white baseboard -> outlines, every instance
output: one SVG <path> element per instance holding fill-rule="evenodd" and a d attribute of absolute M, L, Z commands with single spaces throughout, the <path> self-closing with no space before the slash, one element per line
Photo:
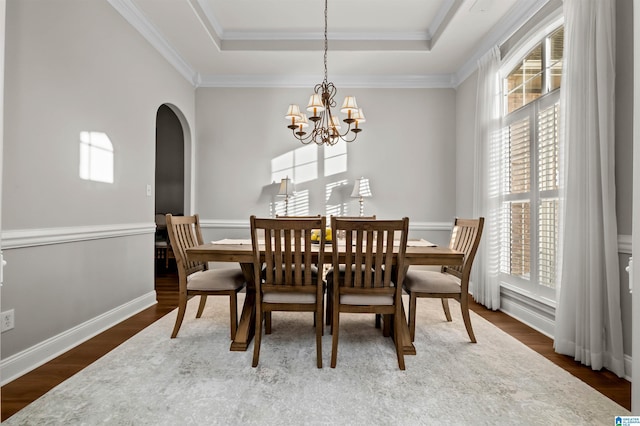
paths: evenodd
<path fill-rule="evenodd" d="M 630 382 L 632 382 L 632 356 L 626 355 L 625 353 L 624 357 L 625 379 Z"/>
<path fill-rule="evenodd" d="M 555 323 L 555 312 L 553 308 L 502 286 L 501 291 L 500 310 L 532 328 L 548 337 L 553 338 Z"/>
<path fill-rule="evenodd" d="M 502 290 L 500 310 L 508 315 L 550 338 L 553 339 L 554 329 L 555 326 L 554 315 L 552 308 L 504 288 Z M 624 357 L 625 379 L 632 382 L 632 356 L 625 354 Z"/>
<path fill-rule="evenodd" d="M 0 361 L 0 385 L 4 385 L 29 372 L 117 324 L 157 303 L 155 290 L 135 299 L 53 337 Z"/>

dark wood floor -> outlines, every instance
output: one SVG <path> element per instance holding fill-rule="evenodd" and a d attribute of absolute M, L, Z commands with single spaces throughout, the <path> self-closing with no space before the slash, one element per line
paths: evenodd
<path fill-rule="evenodd" d="M 156 282 L 157 304 L 93 338 L 42 366 L 11 382 L 1 388 L 1 417 L 3 421 L 62 382 L 98 359 L 175 308 L 177 304 L 177 275 L 171 271 L 162 271 L 157 275 Z M 475 312 L 518 340 L 627 409 L 631 410 L 631 383 L 607 371 L 596 372 L 576 362 L 572 358 L 554 353 L 551 339 L 512 318 L 504 313 L 491 311 L 473 302 L 471 307 Z"/>

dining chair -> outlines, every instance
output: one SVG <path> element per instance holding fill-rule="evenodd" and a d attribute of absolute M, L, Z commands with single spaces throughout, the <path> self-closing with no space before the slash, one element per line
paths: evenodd
<path fill-rule="evenodd" d="M 271 312 L 264 312 L 265 318 L 265 334 L 271 334 L 272 330 L 272 319 Z M 290 218 L 288 219 L 295 218 L 320 218 L 321 215 L 286 215 L 276 214 L 275 218 Z M 315 264 L 311 265 L 311 270 L 313 274 L 318 274 L 319 272 Z M 316 319 L 314 316 L 314 328 Z M 324 298 L 324 290 L 323 292 L 323 300 Z M 314 275 L 313 279 L 317 278 Z M 324 299 L 323 301 L 323 307 L 324 305 Z"/>
<path fill-rule="evenodd" d="M 155 239 L 155 257 L 156 261 L 163 261 L 165 270 L 169 270 L 169 259 L 176 259 L 169 242 L 166 224 L 166 214 L 156 214 L 155 217 L 156 228 Z"/>
<path fill-rule="evenodd" d="M 449 248 L 465 253 L 463 264 L 455 266 L 442 266 L 440 271 L 420 270 L 408 270 L 404 282 L 404 289 L 410 295 L 409 308 L 409 324 L 411 340 L 415 341 L 415 331 L 417 298 L 440 298 L 447 321 L 452 321 L 448 303 L 448 299 L 456 299 L 460 304 L 462 317 L 471 342 L 476 343 L 476 339 L 471 324 L 468 302 L 468 291 L 470 274 L 474 258 L 480 242 L 484 223 L 484 216 L 477 219 L 465 219 L 455 218 L 450 239 Z"/>
<path fill-rule="evenodd" d="M 232 341 L 235 337 L 238 323 L 237 316 L 237 293 L 245 286 L 246 282 L 243 272 L 239 267 L 224 269 L 209 269 L 207 263 L 191 261 L 187 258 L 186 249 L 203 244 L 200 223 L 198 214 L 191 216 L 174 216 L 167 213 L 166 220 L 169 237 L 176 258 L 179 280 L 179 295 L 178 312 L 171 338 L 176 337 L 184 318 L 187 302 L 190 297 L 199 295 L 200 299 L 196 319 L 201 317 L 206 304 L 207 296 L 229 296 L 230 302 L 230 335 Z"/>
<path fill-rule="evenodd" d="M 330 326 L 332 323 L 332 314 L 333 310 L 332 303 L 332 294 L 331 289 L 327 281 L 327 294 L 326 321 L 326 325 Z M 343 219 L 366 220 L 375 220 L 377 215 L 372 215 L 370 216 L 336 216 Z M 332 238 L 336 244 L 340 243 L 345 239 L 340 236 L 332 229 Z M 340 265 L 339 270 L 339 274 L 344 274 L 345 269 L 345 265 Z M 327 271 L 327 275 L 333 273 L 333 269 L 332 267 Z M 376 315 L 376 326 L 379 327 L 379 320 Z M 334 216 L 331 216 L 332 219 Z"/>
<path fill-rule="evenodd" d="M 311 235 L 313 229 L 325 229 L 326 221 L 325 217 L 289 218 L 258 218 L 252 215 L 250 218 L 256 289 L 256 304 L 254 350 L 252 366 L 258 366 L 262 336 L 262 322 L 264 317 L 275 311 L 313 312 L 316 336 L 317 367 L 322 368 L 323 294 L 324 290 L 322 274 L 312 272 L 315 267 L 322 271 L 325 246 L 325 242 L 321 240 L 317 244 L 312 244 Z"/>
<path fill-rule="evenodd" d="M 339 321 L 341 313 L 369 313 L 387 315 L 393 320 L 396 351 L 400 370 L 405 370 L 403 345 L 400 336 L 402 301 L 402 284 L 405 272 L 405 258 L 409 219 L 393 220 L 380 220 L 346 219 L 332 216 L 331 225 L 334 232 L 345 232 L 345 248 L 333 246 L 332 256 L 333 270 L 338 272 L 343 264 L 345 273 L 332 273 L 327 275 L 328 286 L 332 288 L 333 307 L 332 330 L 333 328 L 331 363 L 332 368 L 336 367 L 339 335 Z M 340 250 L 344 250 L 344 259 L 340 257 Z"/>

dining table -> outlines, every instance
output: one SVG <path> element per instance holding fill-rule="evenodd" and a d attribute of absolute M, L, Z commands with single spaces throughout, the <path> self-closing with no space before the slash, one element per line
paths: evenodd
<path fill-rule="evenodd" d="M 247 283 L 245 298 L 235 338 L 231 344 L 230 351 L 246 351 L 255 331 L 256 291 L 253 264 L 253 251 L 251 239 L 224 239 L 186 249 L 186 255 L 190 261 L 211 262 L 233 262 L 239 264 L 244 274 Z M 405 269 L 413 265 L 444 265 L 453 266 L 463 264 L 464 253 L 442 246 L 438 246 L 421 239 L 421 240 L 408 240 L 405 256 Z M 416 351 L 411 339 L 405 314 L 403 308 L 401 321 L 400 337 L 406 355 L 415 355 Z M 332 249 L 330 244 L 326 244 L 323 261 L 324 264 L 332 264 Z M 341 243 L 337 242 L 339 255 L 345 252 L 339 249 Z"/>

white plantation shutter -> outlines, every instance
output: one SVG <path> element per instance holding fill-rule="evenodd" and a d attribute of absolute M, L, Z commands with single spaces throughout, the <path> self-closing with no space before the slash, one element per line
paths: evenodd
<path fill-rule="evenodd" d="M 528 117 L 509 126 L 509 169 L 509 190 L 511 194 L 518 193 L 528 193 L 530 189 L 531 168 L 530 165 L 530 130 L 529 121 Z"/>
<path fill-rule="evenodd" d="M 558 173 L 559 161 L 558 129 L 559 125 L 559 95 L 557 91 L 537 99 L 505 118 L 505 146 L 503 150 L 504 173 L 502 201 L 502 218 L 500 270 L 504 275 L 503 282 L 512 284 L 518 288 L 524 288 L 529 293 L 553 300 L 555 292 L 557 246 L 558 242 L 558 189 L 559 177 Z"/>
<path fill-rule="evenodd" d="M 553 190 L 558 191 L 559 168 L 558 157 L 559 153 L 558 134 L 559 106 L 557 102 L 538 113 L 538 173 L 539 191 Z"/>
<path fill-rule="evenodd" d="M 530 270 L 530 208 L 531 168 L 531 129 L 529 116 L 524 118 L 518 120 L 508 126 L 505 161 L 509 164 L 505 166 L 507 181 L 505 187 L 508 193 L 504 194 L 503 213 L 503 218 L 505 225 L 503 235 L 502 273 L 528 278 Z"/>
<path fill-rule="evenodd" d="M 502 225 L 500 229 L 500 268 L 502 284 L 542 301 L 555 301 L 555 292 L 559 223 L 559 198 L 558 194 L 559 176 L 559 103 L 560 93 L 557 75 L 562 69 L 562 47 L 563 29 L 560 28 L 544 38 L 535 48 L 523 55 L 522 61 L 507 73 L 503 81 L 504 87 L 505 110 L 502 124 L 505 137 L 502 149 L 502 185 L 500 217 Z M 536 69 L 534 79 L 530 71 Z"/>
<path fill-rule="evenodd" d="M 558 238 L 558 212 L 559 204 L 558 193 L 559 171 L 559 140 L 558 135 L 559 105 L 556 103 L 538 113 L 538 186 L 540 194 L 540 201 L 538 211 L 538 281 L 540 285 L 555 288 L 556 276 L 556 261 Z"/>
<path fill-rule="evenodd" d="M 556 261 L 558 238 L 558 199 L 553 199 L 543 200 L 540 204 L 538 212 L 539 230 L 538 234 L 539 238 L 538 247 L 538 280 L 539 284 L 551 288 L 555 288 L 556 276 Z"/>

